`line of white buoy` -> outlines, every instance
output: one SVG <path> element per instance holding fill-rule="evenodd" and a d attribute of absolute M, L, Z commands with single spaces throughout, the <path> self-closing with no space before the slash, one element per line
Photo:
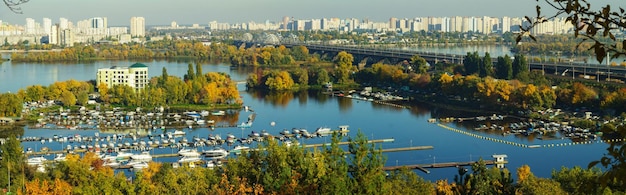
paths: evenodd
<path fill-rule="evenodd" d="M 560 143 L 536 145 L 530 145 L 509 141 L 480 135 L 465 131 L 446 126 L 440 123 L 437 123 L 437 125 L 445 129 L 455 132 L 463 134 L 480 139 L 488 140 L 494 142 L 507 144 L 520 147 L 527 148 L 553 147 L 569 146 L 586 144 L 601 143 L 621 142 L 626 141 L 626 139 L 614 139 L 600 140 L 594 141 L 592 140 L 588 141 L 576 142 Z"/>

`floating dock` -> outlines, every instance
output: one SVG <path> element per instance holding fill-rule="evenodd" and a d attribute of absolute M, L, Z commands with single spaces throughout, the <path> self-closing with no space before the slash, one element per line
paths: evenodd
<path fill-rule="evenodd" d="M 479 161 L 469 161 L 465 162 L 444 162 L 440 163 L 422 164 L 403 165 L 393 166 L 387 166 L 382 168 L 383 171 L 392 171 L 404 168 L 415 169 L 421 170 L 426 173 L 430 173 L 431 172 L 425 168 L 447 168 L 452 167 L 469 166 L 474 164 Z M 507 164 L 508 162 L 506 159 L 507 155 L 491 155 L 495 160 L 482 160 L 487 165 L 494 165 L 500 168 L 504 168 L 504 164 Z"/>

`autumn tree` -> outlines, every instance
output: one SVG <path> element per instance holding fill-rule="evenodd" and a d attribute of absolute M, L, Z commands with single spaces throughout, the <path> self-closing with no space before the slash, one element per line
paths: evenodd
<path fill-rule="evenodd" d="M 518 181 L 517 185 L 515 192 L 517 194 L 552 194 L 556 195 L 567 194 L 561 187 L 559 182 L 544 178 L 538 178 L 533 175 L 528 165 L 523 165 L 522 167 L 518 168 L 517 173 L 518 177 Z"/>
<path fill-rule="evenodd" d="M 64 106 L 72 106 L 76 104 L 77 100 L 76 96 L 72 93 L 69 91 L 63 91 L 60 98 L 61 101 Z"/>
<path fill-rule="evenodd" d="M 21 101 L 17 94 L 7 93 L 3 93 L 5 94 L 0 94 L 0 105 L 0 117 L 14 117 L 21 116 L 22 108 L 22 99 Z"/>
<path fill-rule="evenodd" d="M 353 65 L 354 57 L 350 54 L 344 51 L 340 51 L 335 58 L 335 62 L 336 66 L 335 71 L 337 82 L 341 84 L 346 84 L 350 82 L 350 76 L 356 69 L 355 65 L 354 67 Z"/>
<path fill-rule="evenodd" d="M 275 72 L 271 71 L 267 76 L 267 78 L 265 84 L 269 90 L 285 90 L 293 88 L 294 82 L 290 75 L 287 71 L 283 71 Z"/>

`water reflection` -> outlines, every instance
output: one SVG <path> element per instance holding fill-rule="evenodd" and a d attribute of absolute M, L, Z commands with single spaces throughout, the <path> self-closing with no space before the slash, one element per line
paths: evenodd
<path fill-rule="evenodd" d="M 288 91 L 277 91 L 257 90 L 251 89 L 247 92 L 254 98 L 260 100 L 265 103 L 268 103 L 276 107 L 277 106 L 281 107 L 286 108 L 289 104 L 294 98 L 294 92 Z"/>
<path fill-rule="evenodd" d="M 344 113 L 348 111 L 352 108 L 353 100 L 349 98 L 338 98 L 338 103 L 339 109 L 341 113 Z"/>

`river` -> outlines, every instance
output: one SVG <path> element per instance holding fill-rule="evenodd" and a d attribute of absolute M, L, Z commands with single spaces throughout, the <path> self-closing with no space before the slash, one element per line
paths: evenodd
<path fill-rule="evenodd" d="M 434 146 L 432 150 L 386 153 L 387 165 L 426 164 L 436 162 L 467 161 L 481 159 L 491 159 L 492 154 L 507 154 L 509 163 L 506 165 L 513 174 L 517 168 L 527 163 L 535 175 L 542 177 L 550 177 L 551 171 L 562 166 L 572 167 L 577 165 L 585 168 L 590 161 L 600 159 L 608 145 L 604 143 L 578 144 L 573 146 L 569 139 L 541 140 L 530 137 L 474 131 L 468 123 L 448 123 L 444 125 L 458 130 L 450 130 L 426 121 L 431 118 L 469 116 L 473 114 L 418 104 L 412 105 L 409 109 L 346 98 L 333 97 L 316 92 L 279 93 L 246 92 L 240 84 L 241 93 L 245 105 L 250 106 L 257 115 L 251 129 L 230 128 L 217 128 L 213 130 L 206 128 L 196 128 L 186 134 L 189 138 L 193 136 L 206 137 L 210 134 L 220 134 L 223 138 L 228 133 L 238 136 L 249 134 L 251 130 L 257 131 L 266 130 L 276 136 L 282 129 L 305 128 L 311 132 L 323 126 L 335 129 L 340 125 L 349 125 L 350 135 L 354 136 L 359 130 L 370 139 L 394 138 L 395 142 L 382 144 L 382 148 L 391 148 L 415 146 Z M 0 67 L 0 91 L 5 92 L 9 91 L 14 92 L 27 86 L 37 84 L 47 86 L 56 81 L 94 79 L 97 69 L 112 66 L 127 66 L 135 63 L 130 61 L 100 61 L 92 63 L 62 64 L 44 64 L 4 62 Z M 167 68 L 168 74 L 181 77 L 186 73 L 188 61 L 148 61 L 143 63 L 149 66 L 149 77 L 159 76 L 163 67 Z M 77 134 L 93 136 L 98 130 L 57 130 L 25 128 L 25 136 L 49 137 L 53 135 L 70 135 Z M 249 70 L 241 69 L 232 69 L 226 64 L 202 64 L 203 71 L 226 72 L 235 80 L 243 82 Z M 432 169 L 430 174 L 418 172 L 420 176 L 432 181 L 439 179 L 452 179 L 457 172 L 455 168 Z M 250 113 L 242 111 L 235 111 L 224 120 L 237 124 L 243 122 Z M 65 147 L 59 143 L 24 142 L 24 147 L 35 148 L 48 147 L 53 148 Z M 549 145 L 567 144 L 567 146 L 530 148 L 521 147 L 518 145 Z M 321 138 L 300 140 L 305 143 L 318 143 L 331 140 L 327 137 Z M 171 162 L 176 158 L 165 158 L 159 160 Z M 106 132 L 99 132 L 101 136 L 110 134 Z M 170 148 L 161 151 L 172 152 Z"/>

